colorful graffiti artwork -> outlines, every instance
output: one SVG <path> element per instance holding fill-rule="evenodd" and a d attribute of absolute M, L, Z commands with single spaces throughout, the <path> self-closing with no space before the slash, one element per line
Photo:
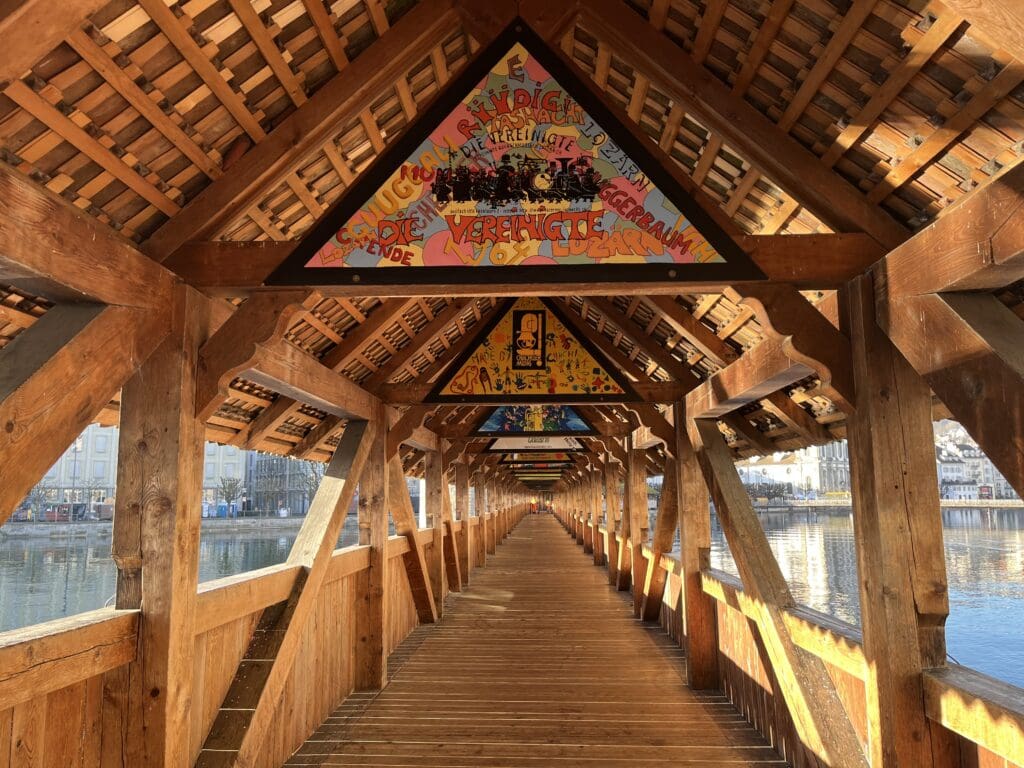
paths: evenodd
<path fill-rule="evenodd" d="M 585 421 L 576 410 L 570 406 L 533 404 L 531 405 L 507 406 L 497 407 L 490 413 L 476 430 L 476 434 L 483 435 L 518 434 L 595 434 L 592 426 Z"/>
<path fill-rule="evenodd" d="M 485 51 L 410 130 L 386 150 L 381 159 L 316 226 L 269 282 L 331 282 L 326 273 L 335 271 L 338 283 L 354 279 L 344 270 L 358 270 L 361 282 L 431 279 L 429 274 L 393 274 L 479 266 L 495 274 L 519 267 L 590 267 L 596 280 L 634 279 L 636 265 L 658 266 L 657 279 L 682 277 L 685 269 L 732 266 L 753 278 L 760 276 L 746 255 L 633 135 L 557 59 L 546 44 L 526 29 L 510 30 Z M 523 358 L 536 364 L 537 356 L 524 347 Z"/>
<path fill-rule="evenodd" d="M 532 402 L 565 398 L 596 402 L 618 399 L 629 392 L 628 385 L 619 371 L 606 363 L 568 329 L 555 311 L 540 298 L 524 297 L 514 302 L 503 314 L 499 312 L 494 323 L 482 329 L 477 346 L 452 365 L 453 374 L 439 382 L 428 398 L 430 402 Z M 539 367 L 516 367 L 522 349 L 518 323 L 528 316 L 536 319 L 529 326 L 533 335 L 543 333 L 543 340 L 533 338 L 530 343 L 545 350 Z"/>
<path fill-rule="evenodd" d="M 531 451 L 556 452 L 579 451 L 583 450 L 583 444 L 577 439 L 567 436 L 523 436 L 519 437 L 496 437 L 488 445 L 486 450 L 501 452 L 524 452 Z"/>

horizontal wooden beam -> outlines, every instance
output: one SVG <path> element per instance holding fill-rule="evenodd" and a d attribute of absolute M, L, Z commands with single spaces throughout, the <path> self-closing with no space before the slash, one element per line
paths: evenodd
<path fill-rule="evenodd" d="M 103 674 L 133 661 L 136 657 L 139 611 L 106 608 L 0 634 L 0 709 L 6 710 L 18 704 Z"/>
<path fill-rule="evenodd" d="M 0 165 L 0 207 L 4 211 L 0 221 L 0 282 L 11 284 L 36 295 L 43 295 L 58 301 L 94 301 L 110 305 L 145 307 L 169 306 L 171 288 L 176 279 L 173 274 L 138 251 L 134 245 L 95 219 L 81 212 L 66 201 L 6 165 Z"/>
<path fill-rule="evenodd" d="M 680 400 L 690 390 L 690 386 L 676 382 L 630 382 L 637 396 L 622 396 L 615 402 L 632 403 L 670 403 Z M 392 405 L 409 405 L 423 403 L 435 385 L 431 383 L 384 384 L 378 388 L 377 395 L 386 403 Z M 567 394 L 559 397 L 558 403 L 567 405 L 593 404 L 594 400 L 586 395 L 575 396 Z M 494 401 L 476 400 L 471 398 L 457 403 L 461 405 L 497 405 Z"/>
<path fill-rule="evenodd" d="M 259 344 L 250 368 L 244 373 L 245 377 L 272 390 L 335 415 L 351 418 L 370 419 L 376 398 L 343 375 L 333 371 L 308 354 L 283 339 L 275 339 Z"/>
<path fill-rule="evenodd" d="M 926 712 L 929 718 L 1014 765 L 1024 765 L 1024 709 L 1019 688 L 961 666 L 949 666 L 924 671 L 924 691 Z"/>
<path fill-rule="evenodd" d="M 800 647 L 832 666 L 842 670 L 862 681 L 866 675 L 866 662 L 860 635 L 856 628 L 801 606 L 784 612 L 784 620 L 794 642 Z M 745 594 L 740 579 L 721 571 L 710 570 L 702 572 L 701 577 L 703 592 L 754 620 L 758 617 L 758 609 L 754 601 Z"/>
<path fill-rule="evenodd" d="M 739 359 L 716 373 L 686 396 L 687 415 L 693 418 L 704 418 L 723 415 L 768 396 L 772 393 L 814 374 L 814 370 L 804 363 L 792 359 L 786 354 L 781 341 L 774 339 L 766 339 L 745 352 Z"/>
<path fill-rule="evenodd" d="M 836 288 L 855 276 L 861 274 L 884 256 L 885 250 L 871 237 L 862 233 L 842 234 L 774 235 L 738 235 L 737 243 L 765 273 L 769 281 L 789 283 L 802 290 L 824 290 Z M 213 296 L 240 297 L 261 287 L 269 276 L 287 257 L 295 247 L 296 242 L 256 241 L 252 242 L 194 241 L 183 245 L 163 264 L 190 284 Z M 586 295 L 606 295 L 613 292 L 608 285 L 594 284 L 585 287 L 564 283 L 549 286 L 550 295 L 582 295 L 580 288 L 586 290 Z M 430 295 L 488 295 L 497 295 L 501 286 L 471 287 L 437 286 Z M 381 289 L 398 296 L 401 289 L 406 294 L 425 288 L 409 285 L 373 289 L 376 296 Z M 680 282 L 663 283 L 664 293 L 679 293 Z M 344 290 L 365 294 L 366 287 L 353 286 Z M 510 286 L 512 292 L 520 296 L 518 287 Z"/>
<path fill-rule="evenodd" d="M 880 309 L 885 302 L 904 296 L 954 291 L 994 290 L 1024 278 L 1024 166 L 1019 166 L 988 183 L 946 210 L 933 223 L 893 250 L 872 269 L 875 279 L 876 301 Z"/>

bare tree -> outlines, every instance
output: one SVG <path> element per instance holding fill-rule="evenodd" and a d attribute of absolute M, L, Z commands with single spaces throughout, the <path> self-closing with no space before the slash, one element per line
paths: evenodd
<path fill-rule="evenodd" d="M 325 470 L 325 464 L 318 462 L 312 462 L 308 461 L 303 463 L 302 479 L 308 507 L 315 495 L 323 478 Z"/>
<path fill-rule="evenodd" d="M 26 497 L 25 502 L 29 508 L 33 511 L 34 518 L 38 519 L 45 505 L 50 499 L 55 489 L 51 485 L 48 480 L 43 480 L 32 488 Z"/>
<path fill-rule="evenodd" d="M 219 496 L 224 500 L 228 507 L 229 516 L 231 511 L 231 506 L 236 499 L 240 497 L 243 487 L 243 482 L 240 478 L 228 477 L 221 477 L 219 481 L 219 486 L 217 490 Z"/>

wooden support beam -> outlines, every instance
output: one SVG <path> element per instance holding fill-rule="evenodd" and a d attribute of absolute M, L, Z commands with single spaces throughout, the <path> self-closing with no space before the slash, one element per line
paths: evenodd
<path fill-rule="evenodd" d="M 458 519 L 461 524 L 460 535 L 460 570 L 463 586 L 468 586 L 470 582 L 470 575 L 473 565 L 473 555 L 475 543 L 473 535 L 473 521 L 470 516 L 470 506 L 469 502 L 470 488 L 470 473 L 468 464 L 464 461 L 456 463 L 455 469 L 456 509 Z"/>
<path fill-rule="evenodd" d="M 86 18 L 107 4 L 102 0 L 73 0 L 63 5 L 60 13 L 54 13 L 52 4 L 46 0 L 28 0 L 30 1 L 6 4 L 0 11 L 0 38 L 5 41 L 3 62 L 0 66 L 0 85 L 22 77 L 41 59 L 61 44 Z"/>
<path fill-rule="evenodd" d="M 679 515 L 679 495 L 677 487 L 677 460 L 669 456 L 665 463 L 662 486 L 654 532 L 651 544 L 652 555 L 647 564 L 647 570 L 643 586 L 643 600 L 641 617 L 644 621 L 655 622 L 659 620 L 668 575 L 661 563 L 662 556 L 672 551 L 675 533 L 678 529 Z"/>
<path fill-rule="evenodd" d="M 854 397 L 850 359 L 850 341 L 823 312 L 809 302 L 802 294 L 790 287 L 777 285 L 769 287 L 747 286 L 738 291 L 744 297 L 741 303 L 752 308 L 768 336 L 780 342 L 787 357 L 804 364 L 813 369 L 821 380 L 821 388 L 844 412 L 851 412 Z"/>
<path fill-rule="evenodd" d="M 362 419 L 370 418 L 376 398 L 346 377 L 331 370 L 314 358 L 285 340 L 279 338 L 258 344 L 255 358 L 244 372 L 245 377 L 268 388 L 336 415 Z"/>
<path fill-rule="evenodd" d="M 81 212 L 66 201 L 5 164 L 0 167 L 0 199 L 4 212 L 0 227 L 0 281 L 14 285 L 35 295 L 42 295 L 61 302 L 94 301 L 112 305 L 152 308 L 167 307 L 175 278 L 173 274 L 144 256 L 132 244 L 92 217 Z"/>
<path fill-rule="evenodd" d="M 883 310 L 885 302 L 909 295 L 954 291 L 995 290 L 1024 278 L 1024 166 L 1018 166 L 972 193 L 944 211 L 934 222 L 891 252 L 873 268 L 878 307 Z"/>
<path fill-rule="evenodd" d="M 409 544 L 409 550 L 403 554 L 403 560 L 418 618 L 421 623 L 435 623 L 440 616 L 440 604 L 443 599 L 443 592 L 436 594 L 432 587 L 430 575 L 423 549 L 417 536 L 417 522 L 406 483 L 401 461 L 397 455 L 389 458 L 388 477 L 392 507 L 392 517 L 397 535 L 405 537 Z"/>
<path fill-rule="evenodd" d="M 210 185 L 186 204 L 173 221 L 162 226 L 146 243 L 145 251 L 158 260 L 164 260 L 186 242 L 212 236 L 242 212 L 253 206 L 266 189 L 274 187 L 285 176 L 295 171 L 306 162 L 309 155 L 331 141 L 345 117 L 362 112 L 424 56 L 452 27 L 456 15 L 449 0 L 414 7 L 374 42 L 340 73 L 323 86 L 301 107 L 290 114 L 264 139 L 260 140 L 246 155 L 246 161 Z M 163 5 L 162 0 L 146 0 L 147 5 Z"/>
<path fill-rule="evenodd" d="M 769 281 L 788 283 L 801 290 L 835 289 L 866 270 L 885 255 L 885 249 L 864 233 L 819 233 L 802 235 L 759 235 L 735 234 L 734 239 L 765 273 Z M 295 242 L 255 241 L 251 242 L 195 241 L 183 245 L 163 264 L 187 282 L 212 296 L 234 297 L 247 295 L 258 288 L 294 249 Z M 449 285 L 447 293 L 442 288 L 424 295 L 469 295 L 473 296 L 523 294 L 520 286 L 463 286 Z M 563 284 L 565 294 L 600 296 L 608 295 L 608 284 Z M 677 294 L 682 290 L 680 283 L 664 284 L 663 292 Z M 622 287 L 631 293 L 648 294 L 650 287 L 642 284 L 634 290 L 630 285 Z M 406 293 L 414 289 L 410 286 L 405 286 Z M 358 289 L 365 294 L 366 287 Z M 549 293 L 560 288 L 556 285 Z"/>
<path fill-rule="evenodd" d="M 170 332 L 170 308 L 148 310 L 125 307 L 103 307 L 92 304 L 57 305 L 0 350 L 0 426 L 0 464 L 4 469 L 0 492 L 0 524 L 7 519 L 29 491 L 116 394 L 121 385 L 131 377 Z"/>
<path fill-rule="evenodd" d="M 200 754 L 198 763 L 217 760 L 216 765 L 227 765 L 231 768 L 246 768 L 253 765 L 272 730 L 271 725 L 326 575 L 332 554 L 364 467 L 382 423 L 370 424 L 365 421 L 349 421 L 338 449 L 327 468 L 287 559 L 287 564 L 302 568 L 288 600 L 264 610 Z M 224 753 L 235 753 L 226 763 Z"/>
<path fill-rule="evenodd" d="M 190 763 L 190 703 L 193 699 L 194 643 L 198 577 L 198 554 L 201 516 L 197 501 L 201 493 L 203 470 L 203 424 L 196 418 L 195 397 L 198 351 L 209 329 L 209 302 L 193 289 L 182 287 L 175 292 L 170 333 L 124 386 L 121 395 L 117 487 L 111 555 L 118 569 L 115 605 L 119 609 L 142 609 L 137 658 L 130 666 L 106 677 L 104 698 L 122 703 L 121 720 L 110 726 L 119 732 L 125 763 L 167 768 L 187 768 Z M 118 339 L 101 356 L 105 358 L 124 341 Z"/>
<path fill-rule="evenodd" d="M 947 293 L 904 297 L 879 309 L 879 323 L 900 351 L 971 435 L 1018 493 L 1024 492 L 1024 322 L 992 295 L 977 293 Z"/>
<path fill-rule="evenodd" d="M 287 290 L 260 294 L 247 300 L 204 345 L 200 352 L 196 399 L 199 418 L 207 420 L 228 396 L 230 383 L 242 372 L 251 367 L 261 354 L 261 344 L 281 338 L 296 316 L 305 309 L 304 304 L 310 293 L 303 290 Z"/>
<path fill-rule="evenodd" d="M 643 449 L 631 448 L 628 453 L 628 462 L 626 478 L 626 492 L 629 517 L 629 535 L 633 605 L 634 614 L 640 617 L 643 603 L 643 589 L 647 573 L 647 566 L 644 552 L 649 526 L 647 486 L 646 453 Z"/>
<path fill-rule="evenodd" d="M 791 359 L 783 348 L 782 342 L 777 339 L 768 338 L 745 352 L 741 358 L 715 374 L 685 397 L 687 413 L 693 418 L 719 416 L 733 411 L 814 374 L 814 370 L 805 363 Z"/>
<path fill-rule="evenodd" d="M 870 764 L 876 767 L 924 765 L 939 767 L 959 765 L 959 754 L 947 731 L 929 721 L 924 706 L 922 670 L 946 664 L 945 626 L 949 605 L 929 387 L 895 349 L 876 322 L 871 281 L 859 277 L 843 293 L 853 350 L 853 368 L 857 393 L 856 409 L 848 421 L 853 512 L 860 590 L 861 619 L 866 663 L 866 714 Z M 931 337 L 931 345 L 948 336 Z M 1005 410 L 999 415 L 1005 424 Z"/>
<path fill-rule="evenodd" d="M 826 427 L 817 421 L 814 415 L 797 403 L 782 390 L 771 394 L 760 402 L 762 407 L 796 433 L 805 443 L 815 445 L 822 445 L 832 441 L 833 437 Z"/>
<path fill-rule="evenodd" d="M 401 444 L 412 437 L 416 430 L 420 428 L 426 415 L 432 410 L 432 406 L 426 405 L 411 405 L 402 415 L 398 421 L 393 425 L 388 435 L 387 448 L 387 456 L 390 457 L 396 454 Z"/>
<path fill-rule="evenodd" d="M 688 431 L 746 592 L 759 604 L 759 615 L 756 622 L 776 679 L 800 738 L 804 745 L 833 768 L 867 768 L 868 764 L 856 733 L 823 663 L 800 650 L 791 639 L 783 613 L 796 605 L 747 494 L 740 481 L 724 438 L 713 420 L 688 419 Z"/>
<path fill-rule="evenodd" d="M 463 581 L 461 566 L 460 549 L 458 539 L 455 534 L 450 492 L 446 479 L 442 495 L 442 538 L 445 581 L 448 590 L 452 592 L 461 592 Z"/>
<path fill-rule="evenodd" d="M 364 531 L 369 549 L 369 565 L 365 579 L 365 588 L 357 592 L 355 669 L 354 674 L 356 690 L 381 690 L 388 682 L 387 658 L 389 652 L 387 634 L 389 610 L 388 516 L 391 505 L 388 477 L 389 464 L 386 446 L 390 437 L 386 425 L 386 412 L 382 403 L 375 407 L 374 419 L 371 424 L 373 435 L 366 462 L 359 479 L 358 508 L 361 544 Z"/>
<path fill-rule="evenodd" d="M 682 616 L 682 629 L 686 645 L 688 686 L 696 690 L 717 689 L 720 685 L 718 661 L 717 617 L 714 602 L 702 589 L 701 573 L 710 567 L 711 531 L 709 493 L 686 429 L 685 411 L 682 404 L 676 404 L 674 419 L 676 444 L 674 452 L 677 472 L 676 503 L 679 518 Z"/>
<path fill-rule="evenodd" d="M 1024 61 L 1024 20 L 1021 16 L 1020 7 L 1014 0 L 943 0 L 943 3 L 966 18 L 972 26 L 976 25 L 982 33 L 1019 60 Z"/>
<path fill-rule="evenodd" d="M 38 624 L 16 632 L 6 633 L 6 639 L 0 646 L 0 708 L 7 710 L 38 697 L 72 686 L 86 679 L 103 675 L 133 662 L 137 654 L 140 614 L 139 610 L 121 610 L 113 608 L 104 608 Z"/>
<path fill-rule="evenodd" d="M 437 600 L 438 617 L 442 617 L 446 580 L 445 565 L 443 548 L 444 544 L 444 495 L 448 493 L 445 481 L 443 457 L 439 450 L 425 453 L 424 460 L 425 500 L 426 514 L 432 533 L 431 557 L 429 563 L 429 572 L 431 588 Z"/>
<path fill-rule="evenodd" d="M 723 366 L 736 360 L 739 356 L 735 349 L 713 331 L 698 320 L 670 296 L 656 296 L 649 299 L 664 320 L 690 343 L 719 366 Z"/>
<path fill-rule="evenodd" d="M 787 133 L 730 89 L 665 36 L 650 34 L 650 28 L 641 17 L 614 0 L 592 0 L 583 5 L 581 21 L 583 27 L 614 48 L 620 56 L 658 84 L 672 99 L 689 105 L 702 122 L 771 177 L 776 184 L 793 196 L 814 202 L 811 208 L 820 219 L 837 231 L 865 231 L 886 247 L 893 248 L 910 234 L 878 206 L 871 204 L 859 190 L 835 174 Z"/>
<path fill-rule="evenodd" d="M 612 461 L 610 454 L 606 453 L 603 474 L 605 501 L 605 523 L 608 541 L 607 546 L 608 574 L 609 584 L 616 587 L 618 583 L 619 551 L 618 539 L 622 508 L 619 500 L 618 485 L 618 471 Z"/>

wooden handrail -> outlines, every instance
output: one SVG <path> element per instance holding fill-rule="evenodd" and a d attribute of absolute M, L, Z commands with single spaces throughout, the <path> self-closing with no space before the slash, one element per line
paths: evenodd
<path fill-rule="evenodd" d="M 88 679 L 129 663 L 136 657 L 140 611 L 105 608 L 20 629 L 0 633 L 0 710 L 5 710 L 18 704 Z"/>
<path fill-rule="evenodd" d="M 1013 764 L 1024 764 L 1024 689 L 959 665 L 924 670 L 925 707 L 928 718 Z M 796 644 L 824 661 L 862 680 L 867 672 L 861 634 L 857 627 L 806 607 L 801 606 L 786 612 L 785 620 Z M 711 569 L 702 573 L 703 591 L 722 603 L 749 616 L 754 611 L 739 579 L 721 571 Z"/>

